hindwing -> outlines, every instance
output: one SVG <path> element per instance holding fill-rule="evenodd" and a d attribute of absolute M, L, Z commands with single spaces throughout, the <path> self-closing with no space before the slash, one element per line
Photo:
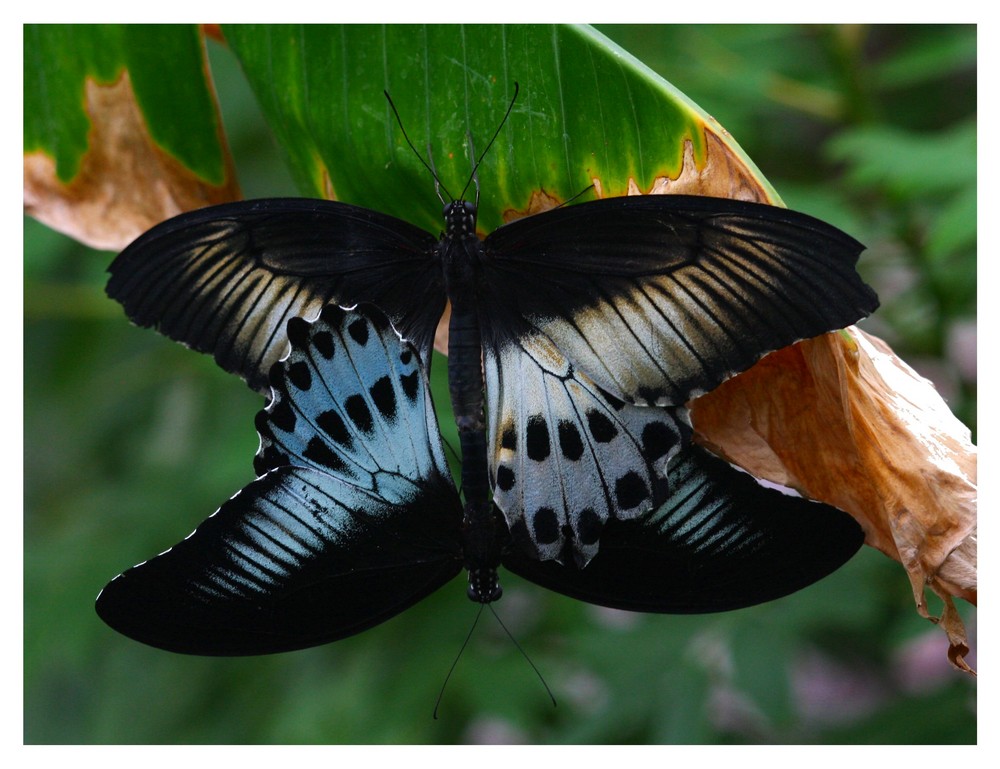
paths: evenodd
<path fill-rule="evenodd" d="M 445 461 L 426 382 L 416 352 L 400 340 L 386 318 L 372 308 L 349 313 L 328 306 L 314 324 L 299 320 L 290 324 L 291 355 L 273 368 L 273 401 L 257 420 L 262 443 L 255 465 L 260 475 L 178 545 L 112 580 L 98 598 L 97 611 L 110 626 L 142 642 L 177 652 L 213 655 L 257 654 L 290 650 L 332 641 L 356 633 L 399 613 L 462 571 L 461 505 Z"/>
<path fill-rule="evenodd" d="M 323 309 L 319 324 L 292 318 L 287 327 L 293 348 L 287 358 L 272 370 L 271 383 L 272 397 L 267 409 L 259 413 L 256 421 L 261 443 L 254 465 L 258 475 L 287 464 L 308 466 L 341 476 L 392 499 L 404 496 L 411 483 L 442 473 L 447 467 L 436 419 L 419 358 L 411 346 L 402 342 L 386 318 L 371 307 L 363 314 L 330 305 Z"/>
<path fill-rule="evenodd" d="M 666 480 L 667 501 L 635 520 L 609 521 L 602 534 L 600 550 L 583 570 L 553 561 L 539 561 L 512 547 L 502 558 L 505 567 L 534 583 L 583 601 L 630 611 L 674 613 L 702 613 L 736 609 L 779 598 L 812 584 L 840 567 L 859 549 L 865 537 L 853 517 L 835 508 L 770 489 L 693 444 L 673 457 Z"/>
<path fill-rule="evenodd" d="M 516 542 L 537 558 L 584 566 L 598 551 L 602 529 L 610 519 L 626 520 L 640 516 L 657 503 L 657 479 L 689 430 L 673 410 L 640 408 L 612 398 L 572 365 L 547 337 L 540 335 L 509 340 L 497 347 L 487 347 L 484 354 L 490 452 L 490 470 L 495 502 L 504 514 Z"/>

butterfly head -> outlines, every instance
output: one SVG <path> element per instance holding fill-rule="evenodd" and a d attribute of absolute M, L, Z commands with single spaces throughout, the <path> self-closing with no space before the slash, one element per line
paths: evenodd
<path fill-rule="evenodd" d="M 474 203 L 463 200 L 458 200 L 445 204 L 443 212 L 446 225 L 446 234 L 454 238 L 464 238 L 470 235 L 475 236 L 477 215 L 477 208 Z"/>

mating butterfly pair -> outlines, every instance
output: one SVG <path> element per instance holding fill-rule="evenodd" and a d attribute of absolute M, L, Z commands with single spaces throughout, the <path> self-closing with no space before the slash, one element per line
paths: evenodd
<path fill-rule="evenodd" d="M 115 578 L 98 597 L 97 611 L 112 627 L 137 640 L 179 653 L 238 655 L 285 651 L 333 641 L 366 629 L 397 614 L 457 576 L 466 562 L 468 533 L 463 530 L 463 508 L 446 463 L 426 377 L 416 350 L 400 339 L 382 312 L 370 307 L 347 311 L 329 304 L 313 324 L 296 318 L 288 323 L 291 353 L 271 370 L 272 402 L 256 418 L 261 443 L 254 466 L 259 476 L 175 547 Z M 833 508 L 767 489 L 697 446 L 687 445 L 675 455 L 666 480 L 670 501 L 632 521 L 610 520 L 602 531 L 598 552 L 585 567 L 540 560 L 508 540 L 500 553 L 504 567 L 545 587 L 589 602 L 631 610 L 685 613 L 726 610 L 776 598 L 805 586 L 840 566 L 861 545 L 861 532 L 853 519 Z"/>
<path fill-rule="evenodd" d="M 262 444 L 254 465 L 259 477 L 176 547 L 112 580 L 98 599 L 99 614 L 130 637 L 171 650 L 204 654 L 253 654 L 300 648 L 351 635 L 399 613 L 467 568 L 470 598 L 483 603 L 498 599 L 500 565 L 545 587 L 597 604 L 643 611 L 702 612 L 746 606 L 795 591 L 835 570 L 861 546 L 860 527 L 839 510 L 762 488 L 752 479 L 690 444 L 684 404 L 776 348 L 853 323 L 876 308 L 878 300 L 853 269 L 862 246 L 828 224 L 785 209 L 731 200 L 682 196 L 636 196 L 573 205 L 513 222 L 479 240 L 474 205 L 461 199 L 445 206 L 446 229 L 441 239 L 387 215 L 331 201 L 263 200 L 224 205 L 181 215 L 145 233 L 113 262 L 108 290 L 133 320 L 207 353 L 273 399 L 256 423 Z M 449 384 L 461 442 L 463 505 L 447 471 L 426 383 L 434 330 L 450 300 Z"/>

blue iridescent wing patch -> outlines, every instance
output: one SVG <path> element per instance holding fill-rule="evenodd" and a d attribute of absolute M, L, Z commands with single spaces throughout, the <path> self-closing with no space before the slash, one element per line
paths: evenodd
<path fill-rule="evenodd" d="M 188 537 L 164 553 L 123 573 L 106 586 L 97 600 L 98 613 L 110 626 L 137 640 L 172 651 L 208 655 L 241 655 L 285 651 L 338 640 L 394 616 L 453 578 L 462 569 L 461 506 L 444 458 L 426 381 L 414 349 L 402 342 L 384 315 L 373 309 L 348 313 L 330 305 L 314 324 L 299 320 L 291 324 L 292 353 L 272 370 L 273 400 L 256 420 L 262 443 L 255 464 L 260 476 L 228 501 Z"/>

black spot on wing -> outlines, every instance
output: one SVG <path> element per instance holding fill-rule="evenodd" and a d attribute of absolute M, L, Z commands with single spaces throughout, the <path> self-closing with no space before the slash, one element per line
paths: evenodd
<path fill-rule="evenodd" d="M 369 336 L 369 328 L 368 323 L 363 317 L 351 323 L 348 327 L 348 331 L 350 335 L 359 345 L 363 347 L 367 344 Z"/>
<path fill-rule="evenodd" d="M 550 445 L 548 429 L 544 418 L 539 415 L 533 415 L 528 419 L 527 428 L 527 454 L 530 459 L 537 461 L 541 461 L 547 458 L 550 453 Z"/>
<path fill-rule="evenodd" d="M 284 373 L 284 367 L 281 361 L 272 364 L 270 368 L 268 374 L 269 385 L 280 392 L 283 392 L 285 388 Z"/>
<path fill-rule="evenodd" d="M 312 381 L 310 368 L 304 361 L 297 361 L 288 366 L 288 379 L 299 390 L 306 391 L 310 389 Z"/>
<path fill-rule="evenodd" d="M 270 422 L 284 432 L 293 432 L 296 424 L 296 417 L 295 413 L 286 399 L 282 399 L 272 404 L 270 415 Z"/>
<path fill-rule="evenodd" d="M 313 337 L 313 342 L 315 347 L 322 357 L 327 360 L 332 359 L 335 351 L 335 345 L 331 332 L 325 331 L 318 331 Z"/>
<path fill-rule="evenodd" d="M 260 410 L 255 417 L 255 428 L 261 439 L 269 441 L 274 441 L 274 435 L 269 422 L 269 413 L 265 410 Z"/>
<path fill-rule="evenodd" d="M 516 451 L 517 447 L 517 435 L 513 425 L 508 423 L 503 429 L 500 442 L 501 448 Z"/>
<path fill-rule="evenodd" d="M 548 507 L 542 507 L 537 510 L 533 518 L 532 525 L 536 539 L 541 544 L 552 544 L 558 540 L 560 533 L 560 529 L 557 517 L 555 511 Z"/>
<path fill-rule="evenodd" d="M 572 461 L 576 461 L 580 459 L 584 452 L 584 445 L 579 431 L 574 423 L 568 420 L 561 420 L 558 425 L 558 437 L 561 451 L 564 457 Z"/>
<path fill-rule="evenodd" d="M 370 387 L 369 391 L 373 401 L 380 414 L 389 422 L 394 422 L 396 415 L 396 401 L 395 392 L 391 381 L 388 376 L 384 376 L 379 379 Z"/>
<path fill-rule="evenodd" d="M 641 436 L 643 457 L 650 462 L 654 462 L 667 454 L 679 441 L 678 435 L 666 424 L 662 422 L 651 422 L 643 428 Z"/>
<path fill-rule="evenodd" d="M 409 365 L 413 357 L 413 352 L 409 349 L 404 349 L 400 354 L 399 358 L 400 362 L 404 365 Z"/>
<path fill-rule="evenodd" d="M 616 481 L 615 490 L 618 504 L 621 509 L 626 510 L 634 509 L 649 497 L 650 493 L 645 481 L 636 471 L 630 471 Z"/>
<path fill-rule="evenodd" d="M 301 317 L 293 317 L 288 321 L 287 328 L 288 339 L 292 346 L 303 349 L 307 346 L 309 339 L 310 324 Z"/>
<path fill-rule="evenodd" d="M 356 394 L 348 397 L 344 402 L 344 407 L 348 416 L 358 429 L 367 434 L 372 432 L 373 426 L 373 420 L 369 409 L 363 397 Z"/>
<path fill-rule="evenodd" d="M 400 380 L 405 395 L 410 402 L 414 402 L 417 397 L 419 389 L 419 375 L 418 371 L 414 371 L 409 374 L 401 376 Z"/>
<path fill-rule="evenodd" d="M 340 472 L 344 470 L 346 466 L 342 459 L 333 452 L 330 449 L 320 438 L 314 436 L 309 442 L 303 454 L 306 459 L 323 466 L 334 472 Z"/>
<path fill-rule="evenodd" d="M 593 509 L 588 508 L 581 511 L 577 525 L 578 534 L 580 542 L 584 545 L 592 545 L 598 542 L 603 526 L 603 521 Z"/>
<path fill-rule="evenodd" d="M 599 443 L 607 443 L 613 440 L 618 434 L 618 430 L 607 416 L 595 409 L 590 409 L 586 414 L 588 428 L 592 437 Z"/>
<path fill-rule="evenodd" d="M 496 475 L 496 483 L 497 487 L 506 492 L 511 490 L 515 484 L 516 478 L 514 471 L 510 468 L 502 465 L 497 468 Z"/>
<path fill-rule="evenodd" d="M 317 424 L 333 441 L 347 449 L 351 449 L 353 441 L 351 435 L 339 413 L 333 410 L 328 410 L 321 413 L 317 418 Z"/>

